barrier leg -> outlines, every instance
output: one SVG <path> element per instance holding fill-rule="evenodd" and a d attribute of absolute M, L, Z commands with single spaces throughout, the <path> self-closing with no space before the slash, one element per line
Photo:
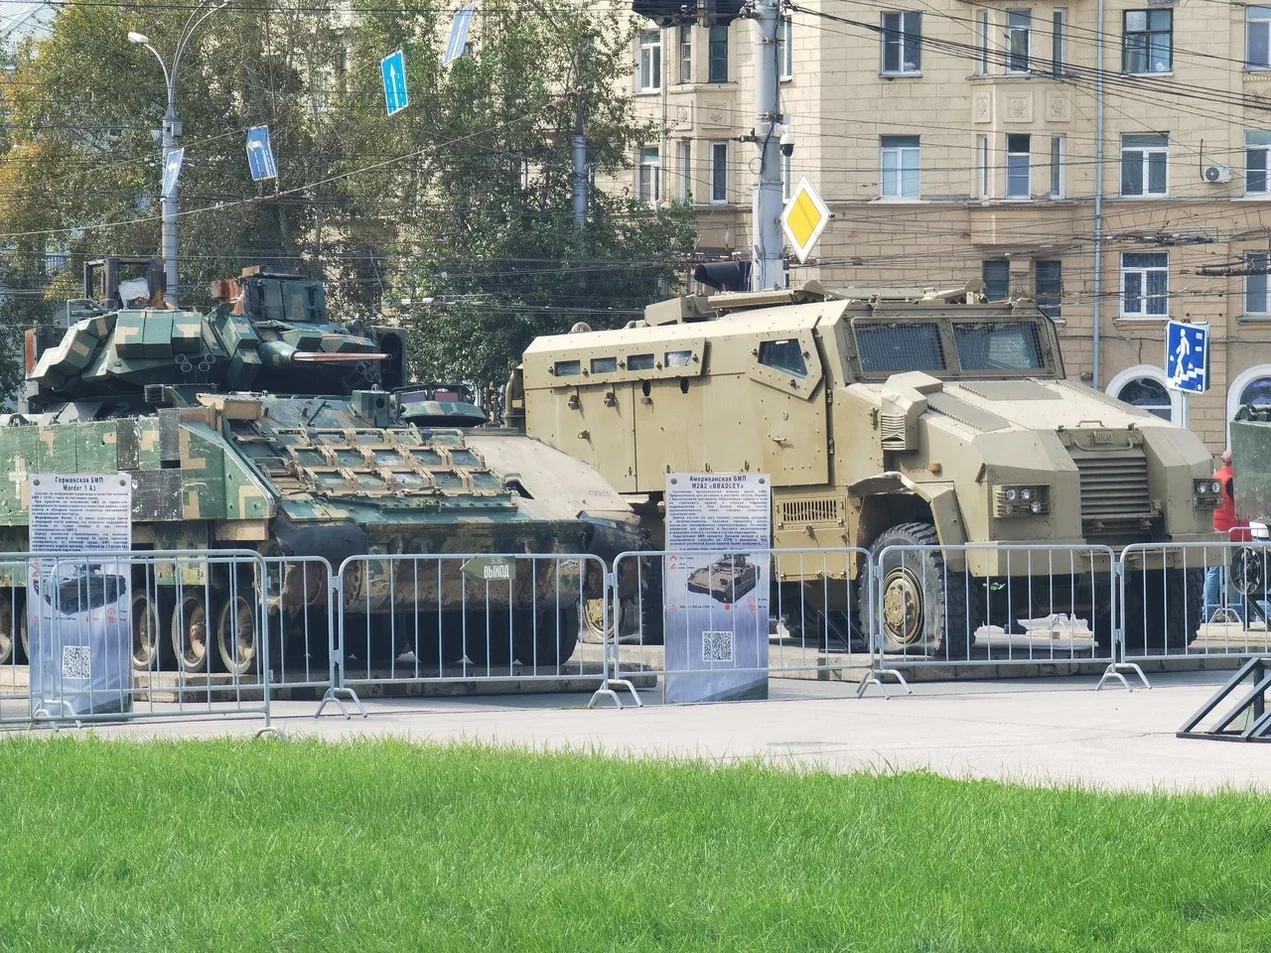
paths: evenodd
<path fill-rule="evenodd" d="M 888 693 L 883 679 L 887 676 L 894 678 L 899 686 L 904 688 L 906 694 L 913 694 L 913 689 L 898 670 L 892 669 L 879 668 L 867 670 L 858 685 L 856 696 L 861 699 L 871 685 L 878 687 L 884 699 L 888 699 L 892 696 Z"/>
<path fill-rule="evenodd" d="M 1130 672 L 1138 678 L 1143 688 L 1151 689 L 1151 685 L 1141 667 L 1136 663 L 1122 661 L 1109 663 L 1098 683 L 1095 690 L 1100 691 L 1109 680 L 1115 680 L 1130 692 L 1134 690 L 1124 676 L 1123 672 Z"/>
<path fill-rule="evenodd" d="M 314 715 L 315 719 L 319 718 L 328 704 L 334 704 L 347 720 L 353 716 L 345 705 L 344 700 L 348 701 L 355 706 L 358 714 L 365 718 L 369 717 L 362 704 L 358 695 L 353 689 L 345 687 L 331 687 L 326 690 Z"/>

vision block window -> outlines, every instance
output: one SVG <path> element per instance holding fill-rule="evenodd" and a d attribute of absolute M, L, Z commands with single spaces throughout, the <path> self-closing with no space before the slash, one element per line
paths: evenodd
<path fill-rule="evenodd" d="M 691 366 L 692 361 L 692 351 L 688 350 L 681 350 L 677 351 L 666 352 L 664 366 L 668 368 Z"/>
<path fill-rule="evenodd" d="M 1018 370 L 1043 369 L 1044 364 L 1039 332 L 1035 323 L 1017 323 L 974 322 L 976 323 L 954 323 L 954 336 L 961 368 L 968 371 Z"/>
<path fill-rule="evenodd" d="M 604 357 L 600 358 L 592 358 L 590 364 L 590 372 L 593 374 L 612 373 L 617 371 L 617 361 L 616 357 Z"/>
<path fill-rule="evenodd" d="M 920 323 L 898 323 L 894 324 L 867 324 L 854 326 L 856 341 L 862 369 L 865 373 L 897 373 L 911 371 L 944 371 L 947 367 L 941 341 L 939 328 L 936 324 Z"/>
<path fill-rule="evenodd" d="M 762 341 L 759 346 L 758 360 L 761 365 L 800 377 L 806 377 L 807 369 L 800 343 L 794 339 Z"/>
<path fill-rule="evenodd" d="M 627 360 L 627 368 L 632 371 L 643 370 L 652 370 L 655 364 L 654 355 L 650 353 L 648 354 L 639 354 L 631 355 Z"/>
<path fill-rule="evenodd" d="M 556 376 L 579 376 L 581 373 L 581 362 L 577 360 L 571 360 L 569 361 L 557 361 L 554 366 L 554 372 Z"/>

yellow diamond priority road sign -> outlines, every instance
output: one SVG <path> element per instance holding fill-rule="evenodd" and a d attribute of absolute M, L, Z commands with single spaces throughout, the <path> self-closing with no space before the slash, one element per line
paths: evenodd
<path fill-rule="evenodd" d="M 831 212 L 806 176 L 801 179 L 797 188 L 784 208 L 781 219 L 784 232 L 801 263 L 806 260 L 831 218 Z"/>

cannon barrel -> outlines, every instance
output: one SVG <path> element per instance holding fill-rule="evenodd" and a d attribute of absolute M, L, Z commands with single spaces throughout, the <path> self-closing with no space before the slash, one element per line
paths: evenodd
<path fill-rule="evenodd" d="M 389 355 L 381 352 L 338 352 L 302 351 L 285 342 L 274 340 L 259 342 L 257 350 L 266 366 L 277 369 L 309 364 L 343 364 L 384 361 L 389 359 Z"/>

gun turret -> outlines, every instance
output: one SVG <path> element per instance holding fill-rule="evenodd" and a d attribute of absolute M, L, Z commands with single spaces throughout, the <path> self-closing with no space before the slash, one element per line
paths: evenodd
<path fill-rule="evenodd" d="M 404 379 L 404 332 L 394 328 L 365 326 L 359 321 L 330 319 L 323 284 L 294 274 L 247 269 L 238 278 L 216 281 L 211 288 L 216 307 L 205 313 L 168 307 L 163 302 L 162 273 L 148 261 L 108 259 L 85 266 L 85 298 L 68 307 L 65 328 L 33 328 L 26 333 L 26 384 L 21 405 L 23 412 L 47 412 L 71 402 L 85 402 L 76 415 L 101 417 L 145 411 L 147 389 L 173 396 L 178 403 L 193 404 L 198 393 L 259 390 L 280 394 L 343 396 L 359 389 L 399 387 Z M 141 278 L 124 277 L 125 268 L 146 268 Z"/>

